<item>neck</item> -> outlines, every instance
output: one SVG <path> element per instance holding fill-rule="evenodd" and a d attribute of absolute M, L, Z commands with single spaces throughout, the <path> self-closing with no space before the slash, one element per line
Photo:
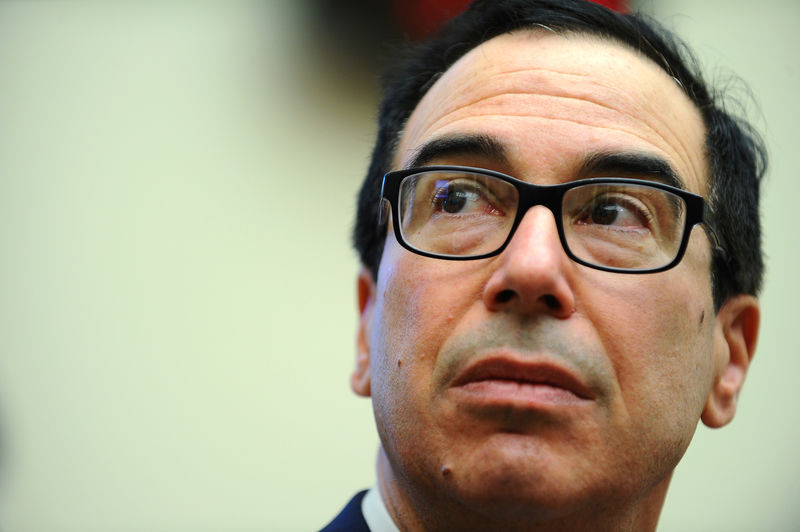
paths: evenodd
<path fill-rule="evenodd" d="M 460 501 L 457 493 L 445 493 L 434 485 L 419 486 L 397 475 L 382 446 L 377 458 L 377 474 L 379 491 L 391 517 L 402 532 L 427 532 L 501 530 L 512 532 L 576 531 L 625 531 L 638 532 L 655 531 L 661 509 L 665 498 L 671 475 L 647 490 L 641 495 L 623 503 L 616 501 L 586 501 L 582 504 L 574 505 L 575 511 L 553 513 L 552 509 L 538 511 L 535 500 L 524 503 L 516 502 L 500 509 L 496 504 L 482 506 L 470 501 Z"/>

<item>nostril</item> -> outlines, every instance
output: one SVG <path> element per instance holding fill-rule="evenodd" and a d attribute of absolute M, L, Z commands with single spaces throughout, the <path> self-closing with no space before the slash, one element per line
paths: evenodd
<path fill-rule="evenodd" d="M 562 306 L 559 300 L 554 296 L 550 294 L 545 294 L 542 298 L 549 309 L 554 310 L 560 310 Z"/>
<path fill-rule="evenodd" d="M 511 300 L 514 296 L 514 291 L 509 289 L 505 289 L 498 293 L 495 298 L 497 303 L 505 303 Z"/>

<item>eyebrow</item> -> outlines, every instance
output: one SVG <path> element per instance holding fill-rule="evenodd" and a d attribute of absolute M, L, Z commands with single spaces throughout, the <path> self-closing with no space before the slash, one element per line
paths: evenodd
<path fill-rule="evenodd" d="M 422 166 L 429 164 L 432 160 L 461 156 L 476 156 L 502 164 L 507 164 L 506 151 L 502 143 L 495 138 L 487 135 L 473 134 L 466 134 L 441 137 L 427 142 L 415 150 L 413 156 L 408 164 L 407 168 Z"/>
<path fill-rule="evenodd" d="M 637 152 L 599 152 L 587 156 L 580 170 L 580 175 L 589 176 L 597 174 L 613 174 L 620 177 L 631 177 L 656 180 L 668 185 L 686 190 L 686 185 L 672 165 L 663 157 L 653 154 Z"/>
<path fill-rule="evenodd" d="M 617 177 L 630 177 L 655 180 L 674 187 L 686 190 L 686 184 L 668 160 L 658 155 L 642 152 L 597 152 L 586 156 L 577 175 L 589 177 L 599 174 L 613 175 Z M 410 168 L 424 166 L 437 159 L 462 156 L 475 156 L 504 165 L 509 165 L 504 144 L 493 136 L 478 134 L 461 134 L 437 138 L 425 143 L 416 149 L 406 168 Z"/>

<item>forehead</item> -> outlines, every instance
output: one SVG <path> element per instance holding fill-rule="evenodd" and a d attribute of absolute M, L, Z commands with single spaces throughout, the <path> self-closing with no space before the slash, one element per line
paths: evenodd
<path fill-rule="evenodd" d="M 433 140 L 462 135 L 481 135 L 490 137 L 504 147 L 503 170 L 516 172 L 518 177 L 531 181 L 564 180 L 593 154 L 622 152 L 652 155 L 668 162 L 691 191 L 706 193 L 707 170 L 704 147 L 705 129 L 699 112 L 674 79 L 647 58 L 617 43 L 586 35 L 557 35 L 540 29 L 501 35 L 478 46 L 459 60 L 438 79 L 422 99 L 408 120 L 396 153 L 395 167 L 407 166 L 422 147 Z M 457 162 L 470 163 L 462 158 Z"/>

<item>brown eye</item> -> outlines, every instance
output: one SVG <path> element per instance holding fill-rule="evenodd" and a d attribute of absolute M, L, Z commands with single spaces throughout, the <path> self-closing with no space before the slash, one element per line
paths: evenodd
<path fill-rule="evenodd" d="M 591 222 L 603 225 L 609 225 L 615 222 L 615 221 L 622 211 L 621 206 L 610 204 L 598 204 L 592 209 L 591 216 Z"/>
<path fill-rule="evenodd" d="M 588 224 L 623 229 L 647 228 L 652 218 L 647 209 L 639 200 L 628 195 L 618 194 L 600 194 L 590 199 L 580 210 L 574 222 L 581 224 Z"/>
<path fill-rule="evenodd" d="M 433 204 L 435 210 L 441 212 L 449 214 L 463 214 L 472 213 L 478 211 L 485 211 L 489 203 L 484 192 L 477 188 L 463 183 L 453 182 L 447 182 L 442 184 L 434 191 Z"/>
<path fill-rule="evenodd" d="M 475 200 L 475 198 L 470 198 L 469 194 L 462 190 L 449 190 L 441 196 L 437 195 L 437 200 L 439 200 L 442 210 L 449 213 L 456 213 L 462 210 L 470 199 Z"/>

